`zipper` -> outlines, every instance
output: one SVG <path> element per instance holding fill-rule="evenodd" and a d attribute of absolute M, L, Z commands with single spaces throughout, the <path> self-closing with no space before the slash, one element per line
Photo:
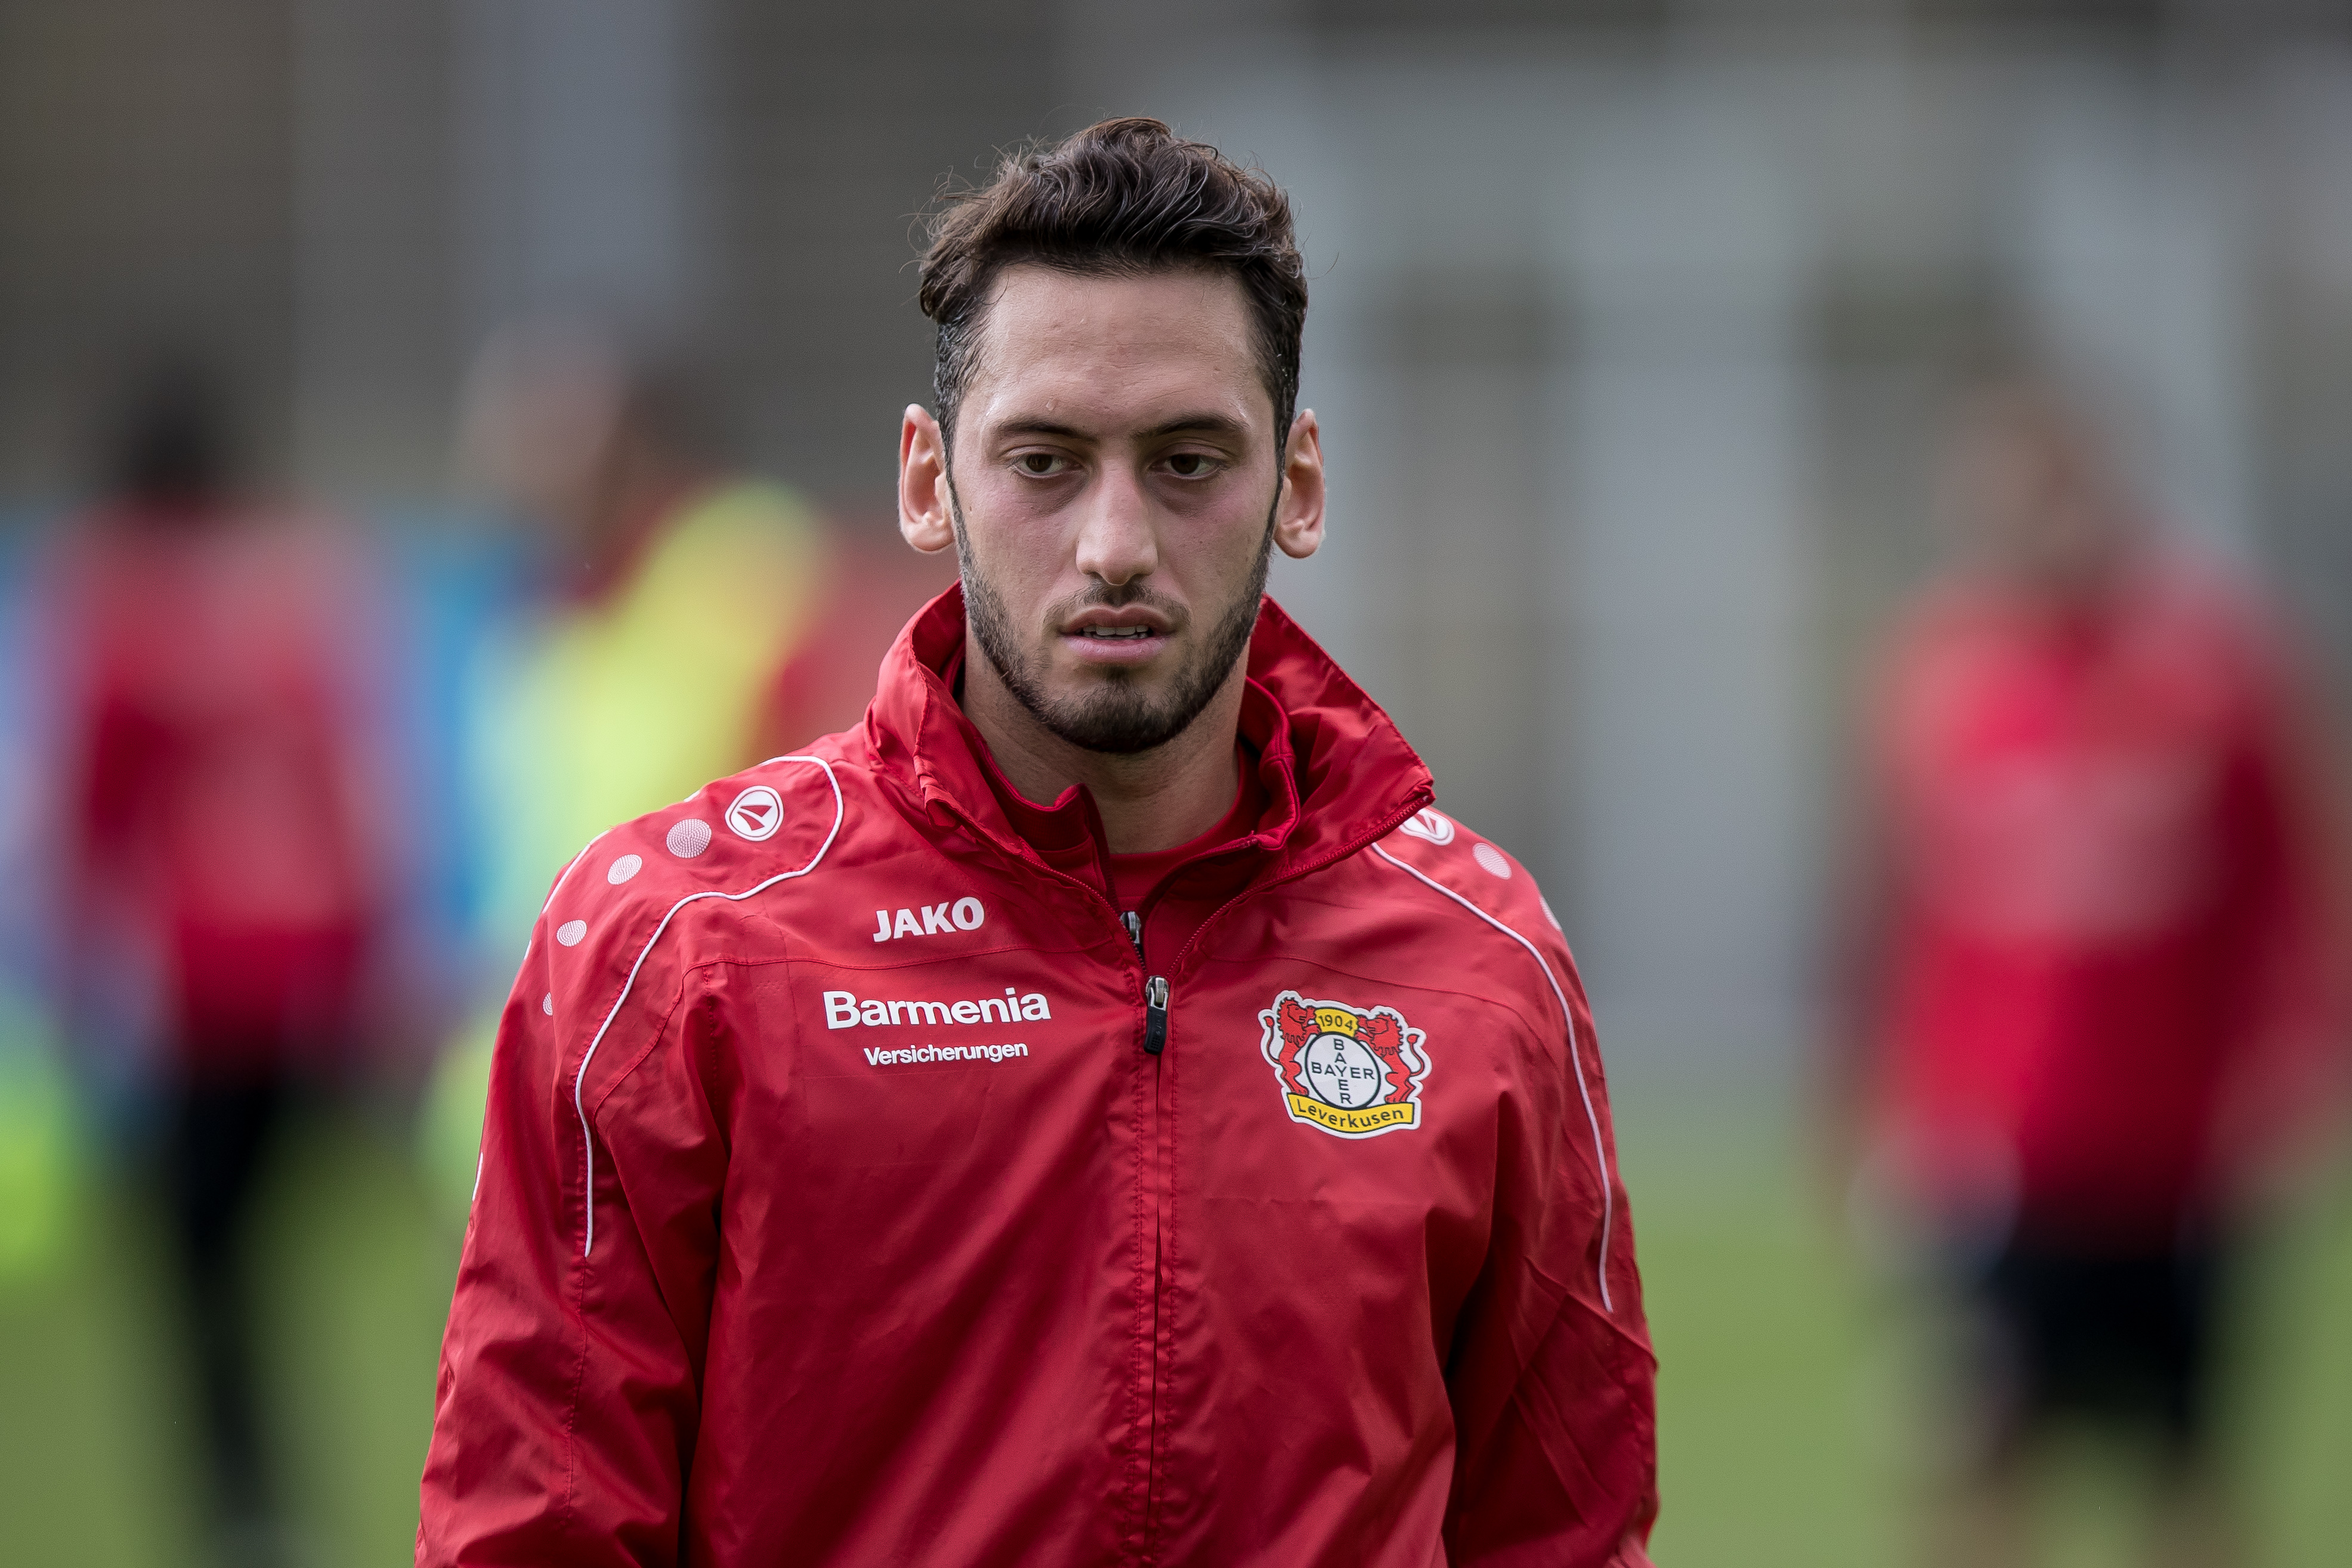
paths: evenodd
<path fill-rule="evenodd" d="M 1163 976 L 1151 976 L 1147 980 L 1144 992 L 1147 1011 L 1143 1048 L 1148 1054 L 1159 1056 L 1164 1049 L 1168 1031 L 1168 1008 L 1171 992 L 1170 983 Z"/>
<path fill-rule="evenodd" d="M 1156 1057 L 1162 1052 L 1166 1040 L 1168 1023 L 1167 1009 L 1171 988 L 1169 981 L 1162 976 L 1147 975 L 1144 990 L 1147 1013 L 1143 1048 L 1147 1053 Z M 1138 911 L 1121 913 L 1119 918 L 1135 947 L 1139 962 L 1143 957 L 1141 918 Z"/>
<path fill-rule="evenodd" d="M 1181 968 L 1213 925 L 1246 899 L 1323 869 L 1383 838 L 1429 801 L 1430 796 L 1416 795 L 1370 832 L 1307 864 L 1297 866 L 1283 876 L 1236 894 L 1203 920 L 1179 955 L 1175 967 Z M 1155 1221 L 1150 1386 L 1152 1404 L 1145 1446 L 1145 1520 L 1151 1519 L 1157 1485 L 1160 1417 L 1156 1398 L 1164 1354 L 1160 1343 L 1161 1280 L 1166 1262 Z M 1164 976 L 1148 974 L 1145 984 L 1146 1025 L 1143 1044 L 1146 1053 L 1157 1058 L 1166 1048 L 1171 987 Z M 1131 941 L 1140 967 L 1145 967 L 1140 912 L 1114 910 L 1116 921 Z M 1098 891 L 1065 873 L 1009 856 L 1024 873 L 1043 869 L 1047 875 L 1099 895 Z M 962 819 L 966 829 L 984 843 L 994 845 L 994 837 L 948 801 L 949 811 Z M 1147 1540 L 1152 1527 L 1147 1522 Z"/>

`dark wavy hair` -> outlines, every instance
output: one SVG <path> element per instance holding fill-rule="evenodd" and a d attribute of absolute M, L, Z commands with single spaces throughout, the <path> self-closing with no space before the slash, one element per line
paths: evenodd
<path fill-rule="evenodd" d="M 1288 198 L 1262 171 L 1242 167 L 1206 143 L 1185 140 L 1159 120 L 1138 117 L 1102 120 L 1057 143 L 1031 145 L 1005 156 L 989 183 L 947 193 L 929 222 L 929 242 L 921 261 L 920 307 L 937 327 L 934 389 L 939 420 L 951 441 L 957 410 L 971 381 L 992 284 L 1004 267 L 1024 261 L 1086 277 L 1134 276 L 1170 268 L 1196 267 L 1227 272 L 1241 284 L 1252 316 L 1262 377 L 1275 407 L 1276 443 L 1286 444 L 1297 401 L 1307 287 Z"/>

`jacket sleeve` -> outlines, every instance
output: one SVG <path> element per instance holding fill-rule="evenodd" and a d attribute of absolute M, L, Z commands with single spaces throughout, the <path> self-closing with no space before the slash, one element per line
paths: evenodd
<path fill-rule="evenodd" d="M 1456 1469 L 1445 1531 L 1448 1561 L 1458 1568 L 1647 1568 L 1646 1540 L 1656 1511 L 1654 1369 L 1601 1067 L 1584 1002 L 1564 946 L 1545 925 L 1536 946 L 1552 974 L 1521 1009 L 1538 1034 L 1527 1053 L 1528 1081 L 1503 1106 L 1493 1239 L 1486 1266 L 1457 1321 L 1448 1374 L 1456 1417 Z"/>
<path fill-rule="evenodd" d="M 478 1181 L 437 1378 L 435 1425 L 423 1478 L 416 1562 L 423 1565 L 655 1565 L 678 1562 L 684 1495 L 699 1416 L 699 1388 L 715 1265 L 724 1146 L 682 1037 L 686 1016 L 674 977 L 664 1002 L 641 977 L 625 1010 L 614 964 L 576 949 L 552 960 L 543 919 L 501 1019 L 493 1061 Z"/>

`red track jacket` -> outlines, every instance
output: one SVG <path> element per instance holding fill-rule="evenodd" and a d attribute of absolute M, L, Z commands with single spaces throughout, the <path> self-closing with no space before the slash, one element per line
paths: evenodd
<path fill-rule="evenodd" d="M 1432 810 L 1430 776 L 1386 716 L 1269 601 L 1251 646 L 1244 730 L 1270 802 L 1254 835 L 1206 854 L 1161 886 L 1133 940 L 1096 880 L 1055 868 L 1009 821 L 987 755 L 948 687 L 964 643 L 961 598 L 952 588 L 912 622 L 889 655 L 866 722 L 600 837 L 559 878 L 530 945 L 499 1039 L 478 1186 L 440 1369 L 417 1556 L 422 1564 L 1496 1564 L 1638 1568 L 1654 1506 L 1653 1367 L 1599 1058 L 1569 951 L 1523 868 Z M 1045 817 L 1091 818 L 1077 790 Z"/>

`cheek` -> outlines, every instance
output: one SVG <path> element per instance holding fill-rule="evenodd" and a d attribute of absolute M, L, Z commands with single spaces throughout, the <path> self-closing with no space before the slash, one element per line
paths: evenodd
<path fill-rule="evenodd" d="M 992 486 L 962 494 L 961 517 L 966 544 L 973 562 L 1000 597 L 1011 601 L 1049 591 L 1052 584 L 1067 570 L 1075 551 L 1063 520 L 1051 513 L 1018 504 L 1027 497 L 1003 493 Z"/>
<path fill-rule="evenodd" d="M 1237 492 L 1177 517 L 1161 534 L 1162 568 L 1192 588 L 1221 596 L 1247 583 L 1266 538 L 1268 497 Z"/>

